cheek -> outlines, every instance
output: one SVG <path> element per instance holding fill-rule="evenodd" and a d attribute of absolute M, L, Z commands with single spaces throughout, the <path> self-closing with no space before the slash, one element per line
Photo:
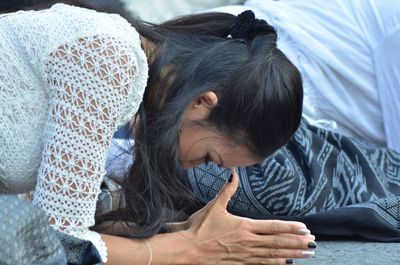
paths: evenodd
<path fill-rule="evenodd" d="M 200 129 L 195 126 L 185 126 L 180 130 L 179 145 L 179 160 L 184 161 L 188 161 L 192 160 L 197 159 L 201 157 L 201 153 L 203 150 L 201 142 L 201 133 L 199 133 Z"/>
<path fill-rule="evenodd" d="M 180 134 L 179 143 L 179 160 L 183 160 L 183 159 L 187 153 L 189 149 L 189 144 L 188 139 L 185 134 L 186 133 L 182 133 Z"/>
<path fill-rule="evenodd" d="M 182 161 L 196 161 L 201 159 L 204 160 L 206 147 L 205 144 L 207 143 L 200 138 L 196 137 L 196 133 L 191 134 L 186 132 L 186 133 L 181 134 L 180 138 L 179 155 L 179 160 Z"/>
<path fill-rule="evenodd" d="M 179 160 L 186 161 L 198 160 L 199 159 L 203 157 L 204 157 L 202 148 L 201 147 L 199 144 L 188 142 L 181 142 L 179 152 Z"/>
<path fill-rule="evenodd" d="M 193 154 L 196 150 L 193 146 L 192 138 L 190 136 L 190 132 L 189 134 L 187 130 L 183 130 L 180 135 L 179 142 L 179 160 L 191 160 L 191 157 L 193 157 Z"/>

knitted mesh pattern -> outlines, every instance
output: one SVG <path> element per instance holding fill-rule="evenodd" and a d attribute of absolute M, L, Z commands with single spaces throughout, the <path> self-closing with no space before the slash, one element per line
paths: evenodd
<path fill-rule="evenodd" d="M 148 69 L 145 55 L 140 45 L 139 35 L 127 22 L 118 16 L 99 13 L 85 9 L 59 4 L 50 9 L 38 12 L 21 12 L 0 18 L 0 34 L 8 36 L 0 45 L 6 49 L 9 59 L 14 59 L 13 69 L 9 66 L 6 78 L 0 79 L 2 108 L 0 118 L 0 123 L 8 126 L 0 133 L 4 154 L 0 159 L 0 188 L 9 192 L 24 192 L 37 180 L 33 203 L 46 211 L 53 227 L 61 232 L 82 239 L 91 241 L 97 248 L 104 262 L 106 259 L 106 249 L 99 234 L 88 230 L 93 225 L 96 203 L 105 169 L 105 161 L 112 137 L 117 128 L 131 119 L 139 106 L 146 83 Z"/>

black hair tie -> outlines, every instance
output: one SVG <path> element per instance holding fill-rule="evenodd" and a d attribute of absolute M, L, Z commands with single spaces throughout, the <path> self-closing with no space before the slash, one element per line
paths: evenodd
<path fill-rule="evenodd" d="M 271 26 L 264 20 L 255 18 L 255 14 L 250 10 L 246 10 L 237 16 L 237 20 L 232 26 L 230 30 L 230 36 L 233 38 L 238 38 L 242 39 L 251 40 L 255 37 L 259 35 L 273 34 L 276 42 L 276 33 L 275 29 Z"/>

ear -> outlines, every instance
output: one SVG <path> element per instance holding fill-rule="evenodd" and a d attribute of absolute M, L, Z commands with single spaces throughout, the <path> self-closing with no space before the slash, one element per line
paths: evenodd
<path fill-rule="evenodd" d="M 190 121 L 198 120 L 202 120 L 206 119 L 211 111 L 218 103 L 218 99 L 217 95 L 213 92 L 212 91 L 208 91 L 195 98 L 185 111 L 183 117 L 184 120 L 192 120 Z"/>
<path fill-rule="evenodd" d="M 193 107 L 195 108 L 204 107 L 210 109 L 214 108 L 218 103 L 218 99 L 217 95 L 213 92 L 212 91 L 208 91 L 197 97 L 193 103 Z"/>

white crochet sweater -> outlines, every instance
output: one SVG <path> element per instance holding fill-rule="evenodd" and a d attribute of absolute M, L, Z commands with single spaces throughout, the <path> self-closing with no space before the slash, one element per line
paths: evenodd
<path fill-rule="evenodd" d="M 87 229 L 93 225 L 97 199 L 105 166 L 105 160 L 113 134 L 119 126 L 129 121 L 135 114 L 141 101 L 148 75 L 147 59 L 141 47 L 139 35 L 121 16 L 101 13 L 81 8 L 61 4 L 57 4 L 48 10 L 20 12 L 0 16 L 0 193 L 21 193 L 35 189 L 33 203 L 46 211 L 54 228 L 82 239 L 89 240 L 96 246 L 104 262 L 106 258 L 106 248 L 99 235 Z"/>

